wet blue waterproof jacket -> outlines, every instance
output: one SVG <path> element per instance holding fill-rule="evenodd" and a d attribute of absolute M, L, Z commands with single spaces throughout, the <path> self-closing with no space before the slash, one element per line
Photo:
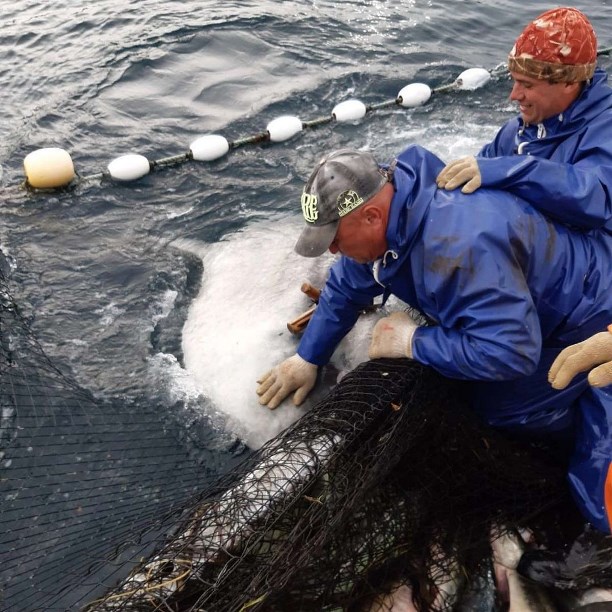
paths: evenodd
<path fill-rule="evenodd" d="M 512 119 L 504 125 L 490 144 L 484 146 L 477 157 L 483 186 L 504 189 L 524 198 L 552 218 L 577 227 L 592 229 L 603 228 L 612 233 L 612 90 L 607 84 L 607 74 L 601 69 L 597 69 L 590 83 L 586 84 L 580 96 L 565 112 L 554 116 L 537 125 L 525 125 L 520 117 Z"/>
<path fill-rule="evenodd" d="M 327 363 L 336 346 L 354 324 L 361 310 L 375 295 L 393 294 L 418 309 L 438 324 L 419 329 L 413 335 L 413 358 L 450 378 L 474 380 L 474 406 L 488 424 L 509 430 L 528 431 L 538 434 L 571 432 L 577 423 L 577 402 L 589 389 L 584 376 L 578 377 L 564 392 L 554 391 L 547 382 L 547 372 L 553 359 L 565 347 L 605 329 L 612 320 L 612 236 L 605 232 L 580 232 L 555 223 L 519 197 L 503 191 L 482 188 L 470 195 L 437 189 L 435 178 L 445 164 L 433 154 L 418 146 L 411 146 L 398 157 L 393 177 L 394 191 L 386 234 L 388 251 L 374 264 L 359 264 L 343 256 L 332 267 L 318 306 L 298 346 L 298 354 L 318 366 Z M 597 414 L 598 422 L 583 426 L 606 430 L 602 458 L 595 478 L 590 468 L 578 486 L 588 489 L 585 479 L 599 478 L 599 474 L 608 468 L 612 440 L 607 433 L 612 430 L 612 394 Z M 602 496 L 594 502 L 594 509 L 584 511 L 601 529 L 610 529 L 604 516 Z M 594 483 L 603 494 L 603 483 Z"/>
<path fill-rule="evenodd" d="M 326 364 L 338 343 L 354 324 L 361 309 L 386 290 L 432 318 L 440 325 L 416 331 L 413 344 L 415 358 L 451 378 L 498 381 L 515 379 L 535 372 L 543 346 L 563 348 L 606 328 L 612 318 L 612 239 L 605 233 L 599 237 L 575 231 L 555 223 L 516 196 L 497 190 L 481 189 L 470 195 L 436 189 L 435 177 L 444 165 L 437 156 L 418 146 L 411 146 L 398 157 L 393 179 L 395 190 L 386 234 L 388 249 L 383 258 L 373 264 L 359 264 L 343 256 L 333 265 L 318 306 L 297 350 L 305 360 L 318 365 Z"/>

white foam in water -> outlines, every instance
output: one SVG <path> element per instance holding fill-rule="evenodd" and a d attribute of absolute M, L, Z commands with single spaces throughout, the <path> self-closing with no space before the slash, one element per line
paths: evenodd
<path fill-rule="evenodd" d="M 293 247 L 302 225 L 299 219 L 277 218 L 254 224 L 220 242 L 208 245 L 191 241 L 177 240 L 172 245 L 200 256 L 203 262 L 203 276 L 200 292 L 191 305 L 182 333 L 184 364 L 190 378 L 215 407 L 228 416 L 228 427 L 255 449 L 299 418 L 306 410 L 287 401 L 274 411 L 260 405 L 256 393 L 256 380 L 266 371 L 295 352 L 299 339 L 287 330 L 286 324 L 308 308 L 312 302 L 299 290 L 304 280 L 321 288 L 333 258 L 330 254 L 316 258 L 303 258 L 294 253 Z M 362 318 L 336 351 L 333 360 L 339 371 L 351 370 L 366 359 L 371 327 L 380 315 L 371 314 Z"/>
<path fill-rule="evenodd" d="M 431 124 L 424 127 L 411 127 L 404 130 L 398 130 L 393 137 L 393 143 L 400 142 L 404 144 L 397 147 L 396 153 L 401 152 L 408 143 L 415 143 L 424 144 L 431 151 L 437 155 L 446 163 L 450 162 L 458 158 L 470 155 L 476 155 L 485 143 L 493 139 L 499 127 L 492 125 L 480 125 L 465 123 L 459 126 L 450 129 L 448 124 Z"/>
<path fill-rule="evenodd" d="M 299 288 L 305 280 L 318 287 L 323 287 L 333 257 L 329 254 L 316 258 L 303 258 L 294 253 L 293 248 L 302 226 L 301 217 L 290 218 L 276 218 L 253 224 L 213 245 L 177 239 L 173 245 L 201 257 L 204 269 L 200 293 L 191 305 L 182 336 L 184 363 L 191 384 L 210 400 L 212 413 L 219 412 L 225 415 L 228 428 L 255 449 L 294 422 L 329 389 L 337 376 L 328 376 L 302 407 L 296 408 L 288 399 L 275 412 L 261 406 L 255 393 L 257 377 L 296 351 L 299 340 L 287 330 L 286 324 L 307 309 L 312 304 Z M 447 124 L 405 129 L 404 134 L 394 133 L 394 142 L 402 141 L 397 153 L 410 142 L 422 142 L 426 134 L 429 148 L 446 161 L 478 152 L 483 142 L 483 125 L 451 134 Z M 351 370 L 366 359 L 372 327 L 380 316 L 404 305 L 391 298 L 384 313 L 364 315 L 334 353 L 331 363 L 340 374 Z M 173 376 L 175 381 L 182 385 L 188 381 Z"/>

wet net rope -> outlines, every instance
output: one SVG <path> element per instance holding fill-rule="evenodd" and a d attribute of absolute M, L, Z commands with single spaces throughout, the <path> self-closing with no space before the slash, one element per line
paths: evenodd
<path fill-rule="evenodd" d="M 544 535 L 569 506 L 563 469 L 542 450 L 513 441 L 482 426 L 469 414 L 461 383 L 445 380 L 433 371 L 409 360 L 380 360 L 364 363 L 344 378 L 323 401 L 306 413 L 303 418 L 213 483 L 181 443 L 179 426 L 161 422 L 155 410 L 99 400 L 78 386 L 45 355 L 12 297 L 0 266 L 0 438 L 2 446 L 0 573 L 3 610 L 215 610 L 383 610 L 382 596 L 402 584 L 409 585 L 420 610 L 453 610 L 490 570 L 490 529 L 497 526 L 528 527 Z"/>

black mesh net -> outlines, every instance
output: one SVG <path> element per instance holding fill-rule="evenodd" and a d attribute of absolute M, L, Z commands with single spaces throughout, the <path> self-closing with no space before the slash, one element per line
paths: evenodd
<path fill-rule="evenodd" d="M 0 270 L 0 609 L 17 611 L 74 609 L 108 590 L 108 585 L 125 576 L 129 564 L 150 553 L 171 525 L 157 518 L 179 508 L 204 485 L 206 474 L 180 446 L 178 434 L 170 422 L 162 423 L 154 411 L 141 406 L 137 410 L 119 403 L 112 404 L 97 400 L 66 377 L 44 354 L 8 291 L 6 279 Z"/>
<path fill-rule="evenodd" d="M 406 583 L 421 610 L 450 610 L 460 605 L 490 574 L 490 531 L 497 526 L 527 527 L 545 533 L 571 503 L 567 498 L 564 471 L 545 451 L 510 440 L 478 423 L 468 411 L 463 387 L 410 360 L 379 360 L 365 363 L 346 376 L 321 403 L 211 486 L 201 468 L 179 444 L 179 434 L 152 413 L 97 401 L 54 367 L 31 336 L 0 275 L 0 365 L 3 455 L 0 564 L 5 610 L 66 609 L 109 610 L 387 610 L 384 594 Z"/>

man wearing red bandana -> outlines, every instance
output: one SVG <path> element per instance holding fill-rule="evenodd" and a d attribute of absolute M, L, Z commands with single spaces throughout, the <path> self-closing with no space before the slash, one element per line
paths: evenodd
<path fill-rule="evenodd" d="M 612 234 L 612 90 L 608 85 L 605 71 L 596 67 L 597 39 L 589 20 L 578 9 L 563 7 L 547 11 L 529 23 L 517 39 L 508 57 L 508 65 L 514 84 L 509 98 L 519 105 L 520 116 L 513 118 L 502 127 L 492 142 L 484 146 L 476 157 L 468 157 L 449 163 L 437 177 L 438 187 L 451 190 L 461 186 L 464 193 L 470 193 L 481 186 L 503 189 L 520 196 L 553 219 L 583 229 L 602 229 Z"/>

